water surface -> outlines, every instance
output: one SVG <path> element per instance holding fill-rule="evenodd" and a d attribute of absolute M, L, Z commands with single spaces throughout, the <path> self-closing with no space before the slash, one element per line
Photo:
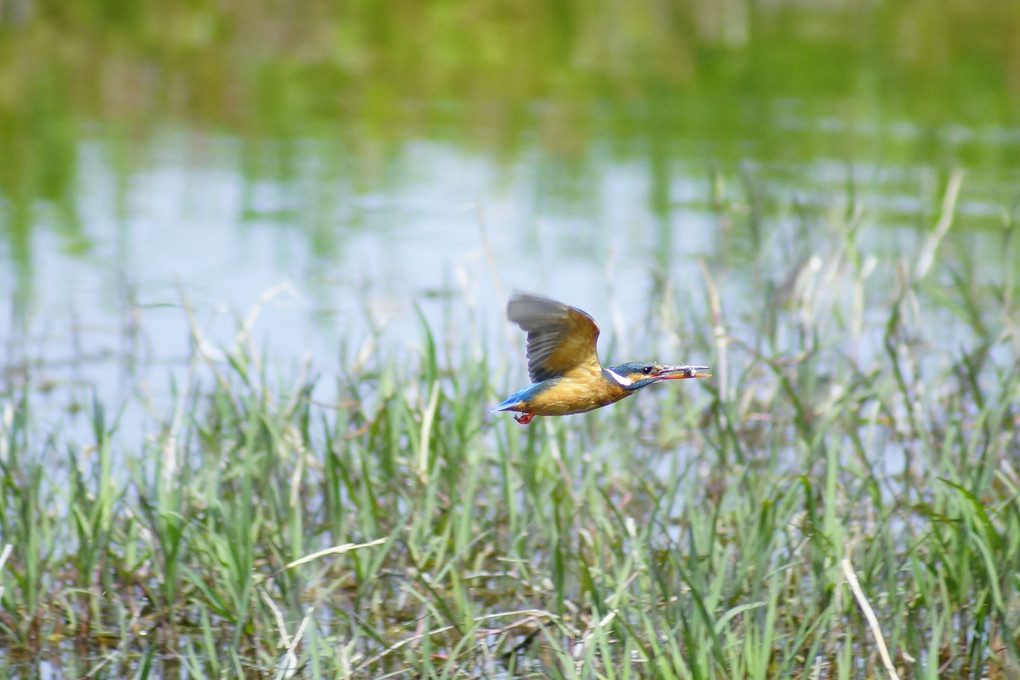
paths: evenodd
<path fill-rule="evenodd" d="M 141 372 L 161 393 L 171 367 L 188 357 L 193 339 L 185 307 L 191 308 L 211 352 L 234 341 L 239 322 L 268 294 L 252 331 L 276 362 L 292 365 L 307 353 L 325 371 L 335 371 L 380 326 L 394 346 L 413 345 L 419 308 L 445 340 L 489 345 L 502 338 L 504 297 L 513 289 L 533 290 L 578 304 L 621 333 L 613 353 L 673 351 L 638 332 L 655 290 L 675 289 L 694 319 L 704 315 L 706 295 L 698 257 L 721 288 L 735 334 L 751 337 L 740 321 L 760 304 L 763 282 L 783 283 L 797 263 L 838 243 L 840 224 L 856 224 L 858 244 L 876 259 L 876 291 L 894 284 L 897 263 L 910 264 L 937 222 L 949 176 L 964 173 L 953 228 L 940 250 L 935 280 L 950 286 L 960 272 L 995 284 L 1017 265 L 1016 248 L 1007 248 L 1020 187 L 1020 52 L 1020 12 L 1011 3 L 962 4 L 828 3 L 815 7 L 784 3 L 669 4 L 667 12 L 621 4 L 541 3 L 384 7 L 307 2 L 281 17 L 256 4 L 222 11 L 210 2 L 176 7 L 85 2 L 57 9 L 13 2 L 0 18 L 0 226 L 0 335 L 6 347 L 7 386 L 25 371 L 47 389 L 61 408 L 82 400 L 81 386 L 118 400 L 129 397 Z M 967 341 L 967 324 L 947 313 L 945 330 L 932 336 L 948 348 Z M 865 316 L 878 325 L 888 312 L 888 296 L 867 298 Z M 494 347 L 511 358 L 516 346 Z"/>

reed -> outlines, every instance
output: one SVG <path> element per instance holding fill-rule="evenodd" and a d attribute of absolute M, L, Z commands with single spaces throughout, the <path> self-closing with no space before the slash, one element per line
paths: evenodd
<path fill-rule="evenodd" d="M 667 286 L 649 312 L 647 335 L 689 341 L 688 352 L 716 368 L 716 379 L 688 390 L 661 390 L 586 416 L 538 420 L 528 428 L 486 412 L 522 370 L 478 347 L 441 344 L 423 320 L 418 354 L 382 349 L 331 381 L 306 364 L 295 371 L 275 368 L 243 337 L 216 362 L 197 351 L 166 405 L 147 403 L 149 436 L 136 442 L 120 433 L 117 406 L 94 401 L 68 419 L 87 418 L 90 428 L 41 428 L 32 409 L 31 382 L 18 383 L 0 397 L 0 534 L 12 548 L 0 564 L 0 677 L 119 677 L 282 676 L 295 665 L 305 677 L 801 678 L 942 677 L 1006 679 L 1020 675 L 1020 517 L 1018 315 L 1010 278 L 982 284 L 966 266 L 935 282 L 940 243 L 922 244 L 913 262 L 879 260 L 860 243 L 852 212 L 830 218 L 810 251 L 761 268 L 768 304 L 736 309 L 718 287 L 726 265 L 705 262 L 704 305 L 690 305 Z M 948 315 L 969 340 L 954 349 L 936 341 Z M 862 318 L 861 301 L 888 310 L 883 318 Z M 733 221 L 745 214 L 722 198 L 715 207 Z M 689 334 L 696 325 L 719 333 Z"/>

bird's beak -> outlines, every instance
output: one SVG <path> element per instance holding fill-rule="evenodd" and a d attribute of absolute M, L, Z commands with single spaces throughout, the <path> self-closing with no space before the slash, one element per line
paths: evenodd
<path fill-rule="evenodd" d="M 710 367 L 704 366 L 698 366 L 680 365 L 678 366 L 666 366 L 660 371 L 656 377 L 663 380 L 676 379 L 703 378 L 711 377 L 711 373 L 706 373 L 701 371 L 708 371 Z"/>

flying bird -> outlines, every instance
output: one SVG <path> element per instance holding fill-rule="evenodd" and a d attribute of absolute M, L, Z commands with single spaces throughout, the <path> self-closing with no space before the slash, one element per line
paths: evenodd
<path fill-rule="evenodd" d="M 604 368 L 597 355 L 596 345 L 600 330 L 594 319 L 584 311 L 544 297 L 519 293 L 509 299 L 506 318 L 516 323 L 527 333 L 527 355 L 529 375 L 533 384 L 515 393 L 492 410 L 519 412 L 513 418 L 525 426 L 536 416 L 560 416 L 585 412 L 617 402 L 647 386 L 661 381 L 710 377 L 705 366 L 679 365 L 663 365 L 645 362 L 628 362 Z"/>

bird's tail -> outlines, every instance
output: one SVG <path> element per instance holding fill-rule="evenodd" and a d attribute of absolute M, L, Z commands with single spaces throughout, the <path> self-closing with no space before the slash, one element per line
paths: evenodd
<path fill-rule="evenodd" d="M 520 398 L 514 395 L 496 406 L 490 409 L 489 412 L 492 413 L 515 410 L 515 409 L 520 403 Z"/>

